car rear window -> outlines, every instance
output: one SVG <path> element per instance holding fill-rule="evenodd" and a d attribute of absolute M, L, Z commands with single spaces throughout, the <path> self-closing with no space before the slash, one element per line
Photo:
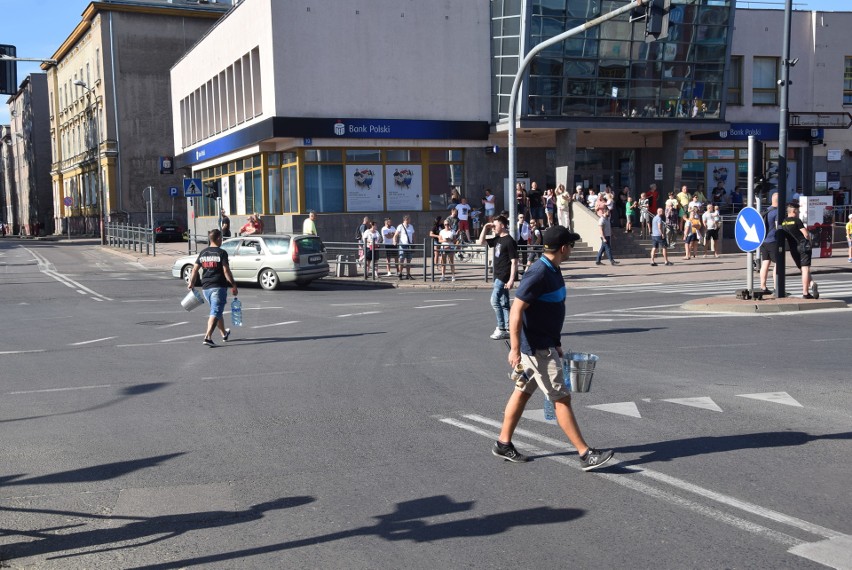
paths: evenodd
<path fill-rule="evenodd" d="M 276 255 L 286 254 L 289 250 L 290 238 L 266 238 L 265 240 L 267 248 L 268 248 L 271 254 Z"/>
<path fill-rule="evenodd" d="M 324 245 L 320 237 L 310 236 L 296 239 L 300 254 L 321 253 L 325 251 Z"/>

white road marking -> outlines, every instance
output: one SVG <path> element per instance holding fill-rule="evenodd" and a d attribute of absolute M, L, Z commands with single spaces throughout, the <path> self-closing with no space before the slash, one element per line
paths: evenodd
<path fill-rule="evenodd" d="M 114 300 L 96 292 L 71 279 L 67 276 L 59 273 L 52 269 L 53 265 L 44 257 L 28 248 L 23 248 L 38 261 L 39 271 L 64 284 L 70 288 L 80 290 L 84 292 L 100 298 L 106 301 Z"/>
<path fill-rule="evenodd" d="M 793 398 L 786 392 L 770 392 L 766 393 L 742 394 L 736 396 L 765 401 L 797 407 L 804 407 L 800 403 Z"/>
<path fill-rule="evenodd" d="M 784 524 L 826 539 L 842 538 L 848 536 L 840 532 L 748 502 L 713 491 L 674 477 L 642 467 L 631 465 L 622 468 L 677 488 L 769 520 Z M 803 541 L 758 525 L 753 525 L 762 531 L 758 533 L 782 543 L 790 543 L 793 547 L 805 542 Z M 560 448 L 571 447 L 567 443 L 521 429 L 516 429 L 515 433 L 519 436 L 536 440 Z M 444 418 L 439 420 L 496 439 L 496 435 L 449 418 Z M 503 425 L 500 422 L 474 414 L 466 414 L 464 418 L 499 428 Z M 597 475 L 605 475 L 608 480 L 627 486 L 629 479 L 619 475 L 598 472 Z M 714 519 L 719 512 L 711 509 L 710 513 L 702 513 Z M 567 458 L 560 456 L 552 456 L 547 459 Z M 754 533 L 754 528 L 741 527 Z M 752 525 L 748 521 L 736 520 Z M 614 464 L 620 463 L 617 459 Z"/>
<path fill-rule="evenodd" d="M 424 306 L 418 306 L 412 307 L 415 309 L 427 309 L 443 307 L 448 307 L 457 306 L 457 303 L 447 303 L 445 304 L 439 304 Z"/>
<path fill-rule="evenodd" d="M 826 339 L 811 339 L 811 342 L 845 342 L 852 341 L 852 338 L 830 338 Z"/>
<path fill-rule="evenodd" d="M 4 351 L 0 352 L 0 355 L 27 354 L 28 353 L 41 353 L 46 351 L 44 349 L 40 349 L 38 350 L 31 350 L 9 351 Z"/>
<path fill-rule="evenodd" d="M 126 303 L 140 303 L 157 302 L 161 302 L 164 300 L 160 299 L 136 299 L 134 300 L 122 300 L 119 302 Z"/>
<path fill-rule="evenodd" d="M 421 302 L 426 303 L 434 303 L 455 302 L 470 301 L 473 299 L 463 299 L 459 298 L 461 299 L 451 299 L 429 300 L 424 300 Z"/>
<path fill-rule="evenodd" d="M 87 341 L 83 341 L 74 343 L 70 343 L 69 346 L 80 346 L 113 339 L 117 337 L 112 336 L 114 337 L 106 337 L 98 339 L 95 339 Z"/>
<path fill-rule="evenodd" d="M 169 339 L 164 339 L 159 341 L 159 343 L 165 343 L 174 341 L 178 341 L 193 338 L 200 336 L 204 337 L 204 333 L 200 333 L 198 334 L 188 335 L 180 337 L 177 337 Z"/>
<path fill-rule="evenodd" d="M 637 418 L 641 418 L 641 415 L 636 404 L 632 402 L 625 402 L 585 406 L 588 408 L 596 409 L 604 411 L 628 416 Z"/>
<path fill-rule="evenodd" d="M 273 372 L 263 373 L 244 372 L 237 375 L 218 376 L 208 377 L 202 377 L 201 380 L 209 381 L 214 380 L 218 380 L 239 379 L 247 377 L 276 376 L 287 374 L 294 374 L 301 373 L 301 370 L 282 370 Z"/>
<path fill-rule="evenodd" d="M 791 536 L 725 513 L 713 508 L 651 486 L 623 475 L 610 474 L 599 470 L 595 475 L 617 484 L 686 509 L 715 520 L 772 540 L 788 547 L 800 546 L 804 541 Z M 538 455 L 547 455 L 546 459 L 574 467 L 579 468 L 580 462 L 577 458 L 560 455 L 552 455 L 553 451 L 539 448 L 513 439 L 513 443 L 528 453 Z M 493 440 L 498 439 L 498 432 L 490 432 L 451 418 L 438 418 L 441 422 L 473 432 Z M 516 434 L 522 437 L 529 437 L 552 444 L 556 443 L 559 449 L 565 449 L 566 443 L 516 429 Z M 643 474 L 643 470 L 625 466 L 621 468 Z M 616 466 L 620 463 L 617 459 L 612 459 L 611 464 Z"/>
<path fill-rule="evenodd" d="M 796 555 L 836 569 L 848 570 L 852 570 L 852 536 L 847 535 L 813 543 L 802 544 L 789 549 L 788 552 Z"/>
<path fill-rule="evenodd" d="M 182 322 L 173 323 L 166 325 L 164 325 L 156 327 L 158 329 L 163 329 L 188 324 L 187 320 Z"/>
<path fill-rule="evenodd" d="M 159 346 L 162 341 L 160 342 L 139 343 L 127 344 L 123 344 L 115 345 L 116 348 L 142 347 L 149 346 Z M 182 344 L 184 341 L 179 341 L 174 344 Z"/>
<path fill-rule="evenodd" d="M 339 318 L 343 318 L 355 316 L 361 316 L 365 315 L 378 314 L 382 312 L 380 311 L 367 311 L 369 312 L 365 312 L 348 314 L 337 315 L 336 317 Z"/>
<path fill-rule="evenodd" d="M 724 412 L 710 397 L 693 397 L 689 398 L 662 399 L 664 401 L 687 406 L 719 412 Z"/>
<path fill-rule="evenodd" d="M 90 386 L 85 386 L 61 388 L 22 391 L 8 392 L 7 395 L 17 395 L 28 394 L 43 393 L 60 392 L 106 388 L 112 387 L 112 385 L 92 385 Z"/>
<path fill-rule="evenodd" d="M 104 299 L 99 298 L 95 297 L 90 297 L 93 301 L 102 302 L 104 302 Z"/>
<path fill-rule="evenodd" d="M 378 305 L 381 303 L 375 302 L 366 302 L 362 303 L 349 303 L 329 304 L 328 306 L 338 307 L 353 306 L 361 306 Z"/>
<path fill-rule="evenodd" d="M 256 329 L 265 328 L 284 325 L 299 323 L 301 321 L 284 321 L 286 322 L 282 322 L 262 325 L 256 325 L 249 328 Z"/>

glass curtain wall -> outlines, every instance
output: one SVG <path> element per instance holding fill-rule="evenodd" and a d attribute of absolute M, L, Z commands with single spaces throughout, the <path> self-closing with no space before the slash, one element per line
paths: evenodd
<path fill-rule="evenodd" d="M 626 118 L 719 119 L 725 101 L 725 68 L 734 8 L 730 0 L 672 0 L 668 38 L 654 42 L 645 42 L 644 21 L 630 22 L 626 14 L 582 33 L 542 52 L 531 63 L 526 81 L 526 98 L 520 112 L 526 116 Z M 493 93 L 495 120 L 507 118 L 512 81 L 519 64 L 518 54 L 525 34 L 531 47 L 589 20 L 626 5 L 623 0 L 529 0 L 525 27 L 522 23 L 520 0 L 492 0 Z"/>

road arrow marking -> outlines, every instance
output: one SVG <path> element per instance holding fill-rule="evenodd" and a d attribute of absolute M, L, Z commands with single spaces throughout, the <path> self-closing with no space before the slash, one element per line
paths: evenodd
<path fill-rule="evenodd" d="M 797 407 L 804 407 L 786 392 L 770 392 L 768 393 L 742 394 L 737 396 L 751 399 L 762 400 L 775 403 Z"/>
<path fill-rule="evenodd" d="M 591 405 L 586 407 L 596 409 L 608 412 L 625 415 L 632 417 L 641 418 L 639 410 L 635 403 L 631 401 L 632 402 L 610 403 L 612 404 Z"/>
<path fill-rule="evenodd" d="M 693 407 L 710 410 L 710 411 L 723 412 L 723 411 L 710 397 L 695 397 L 693 398 L 665 399 L 662 400 L 669 402 L 683 405 Z"/>
<path fill-rule="evenodd" d="M 746 233 L 745 234 L 744 240 L 755 243 L 761 243 L 757 233 L 756 226 L 747 224 L 744 216 L 739 217 L 739 222 L 742 227 Z"/>

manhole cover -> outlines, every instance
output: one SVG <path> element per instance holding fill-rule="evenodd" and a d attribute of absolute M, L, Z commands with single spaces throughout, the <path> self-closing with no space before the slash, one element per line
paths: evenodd
<path fill-rule="evenodd" d="M 160 326 L 164 325 L 173 324 L 172 322 L 166 321 L 144 321 L 142 322 L 135 323 L 138 325 L 147 326 Z"/>

